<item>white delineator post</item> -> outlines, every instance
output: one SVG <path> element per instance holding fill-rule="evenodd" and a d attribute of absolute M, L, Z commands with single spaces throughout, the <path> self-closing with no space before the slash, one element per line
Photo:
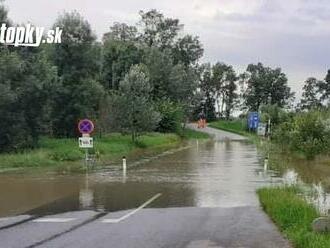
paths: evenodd
<path fill-rule="evenodd" d="M 123 167 L 123 173 L 126 174 L 127 167 L 126 163 L 126 159 L 125 155 L 122 159 Z"/>

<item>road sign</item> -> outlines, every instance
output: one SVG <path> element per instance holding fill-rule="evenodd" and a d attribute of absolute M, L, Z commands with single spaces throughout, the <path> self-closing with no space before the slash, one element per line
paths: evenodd
<path fill-rule="evenodd" d="M 258 127 L 259 121 L 259 116 L 258 112 L 250 112 L 248 116 L 248 128 L 250 129 L 254 129 L 255 131 Z"/>
<path fill-rule="evenodd" d="M 79 147 L 82 148 L 93 148 L 93 138 L 91 137 L 80 137 L 79 140 Z"/>
<path fill-rule="evenodd" d="M 88 134 L 92 133 L 94 129 L 94 125 L 92 121 L 88 119 L 84 119 L 80 121 L 79 120 L 78 126 L 78 130 L 79 128 L 80 133 L 84 134 Z"/>
<path fill-rule="evenodd" d="M 266 134 L 266 124 L 262 123 L 259 123 L 257 130 L 257 134 L 260 136 L 265 136 Z"/>

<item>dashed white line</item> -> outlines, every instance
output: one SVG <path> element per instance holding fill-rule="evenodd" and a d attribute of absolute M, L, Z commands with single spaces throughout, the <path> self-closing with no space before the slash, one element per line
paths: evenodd
<path fill-rule="evenodd" d="M 38 218 L 40 219 L 36 219 L 31 222 L 43 222 L 54 223 L 58 223 L 69 222 L 74 220 L 77 218 Z"/>
<path fill-rule="evenodd" d="M 121 217 L 116 219 L 106 219 L 102 220 L 102 223 L 118 223 L 128 218 L 136 213 L 140 210 L 142 209 L 151 203 L 159 197 L 161 196 L 161 193 L 158 193 L 151 198 L 136 209 Z"/>

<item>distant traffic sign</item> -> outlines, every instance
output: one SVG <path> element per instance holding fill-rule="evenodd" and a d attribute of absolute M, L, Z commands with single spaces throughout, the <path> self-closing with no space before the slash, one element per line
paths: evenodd
<path fill-rule="evenodd" d="M 84 134 L 88 134 L 92 133 L 94 129 L 94 125 L 92 121 L 88 119 L 84 119 L 80 121 L 79 120 L 78 126 L 78 130 L 79 128 L 80 133 Z"/>
<path fill-rule="evenodd" d="M 250 112 L 248 116 L 248 128 L 250 129 L 254 129 L 255 131 L 258 127 L 259 121 L 259 116 L 258 112 Z"/>
<path fill-rule="evenodd" d="M 266 134 L 266 124 L 262 123 L 259 123 L 257 130 L 257 134 L 260 136 L 265 136 Z"/>

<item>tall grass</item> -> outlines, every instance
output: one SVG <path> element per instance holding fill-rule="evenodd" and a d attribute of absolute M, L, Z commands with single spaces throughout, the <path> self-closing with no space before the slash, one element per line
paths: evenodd
<path fill-rule="evenodd" d="M 70 165 L 82 161 L 84 157 L 84 150 L 79 148 L 77 139 L 57 139 L 44 137 L 40 140 L 40 144 L 38 149 L 24 151 L 20 153 L 6 154 L 0 154 L 0 168 L 27 167 L 36 167 Z M 179 136 L 172 134 L 149 133 L 139 137 L 139 141 L 136 143 L 132 143 L 130 135 L 113 134 L 104 136 L 102 138 L 94 137 L 94 148 L 89 150 L 90 153 L 95 154 L 104 162 L 117 159 L 125 155 L 126 156 L 138 149 L 153 150 L 164 149 L 176 146 L 180 143 L 181 140 Z"/>
<path fill-rule="evenodd" d="M 186 128 L 183 132 L 183 137 L 189 139 L 206 139 L 210 138 L 209 134 L 202 132 Z"/>
<path fill-rule="evenodd" d="M 324 234 L 314 233 L 311 227 L 312 221 L 320 215 L 316 209 L 310 204 L 305 201 L 299 194 L 299 189 L 292 187 L 277 187 L 273 188 L 264 188 L 257 191 L 264 210 L 268 214 L 281 230 L 294 245 L 297 248 L 326 248 L 330 247 L 330 234 Z"/>
<path fill-rule="evenodd" d="M 234 120 L 232 121 L 220 120 L 218 121 L 217 121 L 209 123 L 209 126 L 215 128 L 235 133 L 242 135 L 247 135 L 248 133 L 246 130 L 246 120 Z"/>

